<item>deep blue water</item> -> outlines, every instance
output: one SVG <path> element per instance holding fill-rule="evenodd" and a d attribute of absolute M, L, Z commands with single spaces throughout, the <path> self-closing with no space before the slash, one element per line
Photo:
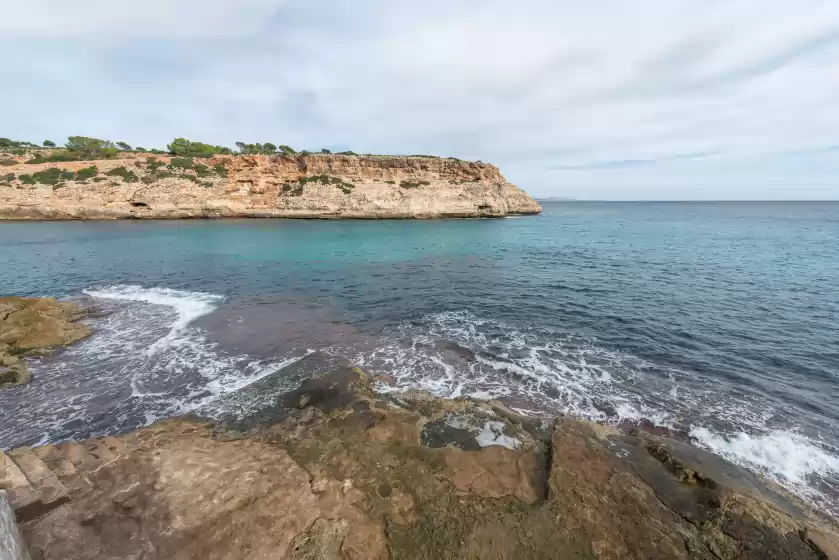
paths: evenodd
<path fill-rule="evenodd" d="M 395 375 L 399 387 L 421 387 L 442 395 L 495 396 L 526 412 L 569 412 L 606 422 L 644 419 L 685 432 L 698 444 L 767 475 L 836 512 L 839 508 L 839 203 L 546 203 L 541 216 L 499 220 L 330 222 L 269 220 L 261 221 L 81 222 L 0 223 L 0 294 L 63 296 L 102 307 L 111 314 L 93 321 L 94 337 L 55 357 L 33 363 L 34 383 L 28 387 L 0 392 L 0 447 L 131 428 L 160 417 L 210 406 L 220 397 L 314 349 L 347 357 L 366 368 Z"/>

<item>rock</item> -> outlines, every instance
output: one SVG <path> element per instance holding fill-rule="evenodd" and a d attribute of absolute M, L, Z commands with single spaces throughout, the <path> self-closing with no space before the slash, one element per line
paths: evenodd
<path fill-rule="evenodd" d="M 345 520 L 341 519 L 330 521 L 321 518 L 314 523 L 308 532 L 298 536 L 293 543 L 290 558 L 297 560 L 341 560 L 341 548 L 349 530 L 349 523 Z"/>
<path fill-rule="evenodd" d="M 563 417 L 548 428 L 535 429 L 499 403 L 439 399 L 423 393 L 383 395 L 372 392 L 373 379 L 358 369 L 338 366 L 333 372 L 303 382 L 300 387 L 277 401 L 275 413 L 260 412 L 258 421 L 229 425 L 177 418 L 107 440 L 112 455 L 89 466 L 77 456 L 74 463 L 91 483 L 82 496 L 23 524 L 23 533 L 33 555 L 44 560 L 109 558 L 184 559 L 294 558 L 299 559 L 473 558 L 490 559 L 761 559 L 818 560 L 835 557 L 837 527 L 730 463 L 677 441 L 638 430 L 633 433 Z M 485 447 L 461 444 L 489 422 L 518 444 L 505 448 L 506 440 L 485 439 Z M 91 441 L 82 446 L 55 446 L 66 453 L 102 447 Z M 440 426 L 454 424 L 464 431 L 449 441 Z"/>
<path fill-rule="evenodd" d="M 85 325 L 78 322 L 82 315 L 82 310 L 73 304 L 45 298 L 1 297 L 0 302 L 0 389 L 28 383 L 30 379 L 30 375 L 22 357 L 71 344 L 90 335 L 90 329 Z"/>
<path fill-rule="evenodd" d="M 0 557 L 4 560 L 29 560 L 23 540 L 15 520 L 15 516 L 8 499 L 4 490 L 0 490 Z"/>
<path fill-rule="evenodd" d="M 147 156 L 95 162 L 100 175 L 122 166 L 142 180 L 142 184 L 110 176 L 104 182 L 84 183 L 69 181 L 57 190 L 39 185 L 14 184 L 18 188 L 0 188 L 0 219 L 156 219 L 246 217 L 319 218 L 325 219 L 452 218 L 501 217 L 514 214 L 533 214 L 541 212 L 541 207 L 523 191 L 508 182 L 496 167 L 483 163 L 431 157 L 358 156 L 313 154 L 305 156 L 216 156 L 205 161 L 207 166 L 224 166 L 226 177 L 214 175 L 195 182 L 181 176 L 161 178 L 148 166 Z M 30 174 L 52 167 L 74 172 L 89 166 L 94 162 L 61 162 L 46 164 L 21 164 L 4 169 L 17 175 Z M 169 165 L 172 157 L 156 156 L 156 164 Z M 300 183 L 301 179 L 324 176 L 330 180 Z"/>

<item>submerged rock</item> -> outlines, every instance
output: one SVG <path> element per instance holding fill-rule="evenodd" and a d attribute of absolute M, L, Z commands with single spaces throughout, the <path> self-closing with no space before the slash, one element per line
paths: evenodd
<path fill-rule="evenodd" d="M 292 558 L 299 559 L 428 559 L 463 558 L 490 559 L 813 559 L 836 558 L 836 526 L 741 468 L 679 442 L 638 430 L 632 434 L 610 427 L 570 419 L 538 420 L 524 418 L 496 403 L 439 399 L 421 392 L 391 395 L 373 393 L 374 380 L 358 369 L 339 366 L 332 373 L 307 380 L 296 390 L 276 399 L 275 412 L 233 423 L 213 423 L 199 419 L 170 419 L 126 435 L 37 448 L 33 452 L 67 489 L 71 501 L 51 502 L 37 509 L 18 504 L 18 517 L 33 558 L 66 560 L 103 558 L 186 559 Z M 13 495 L 35 500 L 38 488 L 20 489 Z"/>
<path fill-rule="evenodd" d="M 46 350 L 69 345 L 88 336 L 91 330 L 85 325 L 78 322 L 82 315 L 82 310 L 73 304 L 44 298 L 2 297 L 0 301 L 0 389 L 28 383 L 30 379 L 30 374 L 23 360 L 25 356 L 37 354 Z"/>

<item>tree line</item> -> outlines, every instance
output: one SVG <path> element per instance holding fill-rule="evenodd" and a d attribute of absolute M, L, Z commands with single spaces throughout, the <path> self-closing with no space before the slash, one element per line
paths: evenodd
<path fill-rule="evenodd" d="M 287 145 L 276 145 L 270 142 L 256 143 L 235 142 L 236 149 L 194 141 L 183 138 L 176 138 L 168 145 L 166 151 L 155 149 L 148 150 L 142 146 L 133 147 L 125 142 L 118 142 L 83 136 L 70 136 L 64 146 L 60 148 L 52 140 L 44 140 L 41 146 L 29 142 L 0 138 L 0 150 L 24 153 L 27 150 L 44 148 L 58 150 L 63 148 L 64 152 L 44 157 L 35 157 L 47 161 L 60 161 L 65 158 L 74 159 L 106 159 L 115 157 L 120 151 L 148 152 L 158 154 L 169 154 L 181 157 L 209 157 L 219 154 L 233 155 L 238 154 L 263 154 L 308 155 L 313 153 L 305 150 L 299 152 Z M 357 155 L 351 151 L 338 152 L 344 155 Z M 330 154 L 331 150 L 323 149 L 319 153 Z"/>

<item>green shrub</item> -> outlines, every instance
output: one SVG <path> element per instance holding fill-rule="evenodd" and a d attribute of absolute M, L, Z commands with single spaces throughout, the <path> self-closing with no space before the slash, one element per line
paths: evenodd
<path fill-rule="evenodd" d="M 13 159 L 0 159 L 0 165 L 4 166 L 8 166 L 17 165 L 17 161 Z"/>
<path fill-rule="evenodd" d="M 94 179 L 93 177 L 93 182 L 98 183 L 108 180 L 104 177 L 95 177 Z"/>
<path fill-rule="evenodd" d="M 210 176 L 210 169 L 207 165 L 196 163 L 193 168 L 197 176 L 204 178 Z"/>
<path fill-rule="evenodd" d="M 350 194 L 355 187 L 354 184 L 347 182 L 340 178 L 326 175 L 314 175 L 316 176 L 304 177 L 299 178 L 297 182 L 287 183 L 283 184 L 283 192 L 289 193 L 293 196 L 301 196 L 304 186 L 309 183 L 320 183 L 326 185 L 331 185 L 341 190 L 346 194 Z"/>
<path fill-rule="evenodd" d="M 9 173 L 0 177 L 0 180 L 7 181 L 13 181 L 16 177 L 17 176 L 13 173 Z"/>
<path fill-rule="evenodd" d="M 132 172 L 121 166 L 111 170 L 105 173 L 106 176 L 116 177 L 120 177 L 124 181 L 128 183 L 132 183 L 140 181 L 137 175 Z"/>
<path fill-rule="evenodd" d="M 387 180 L 387 181 L 384 182 L 391 185 L 395 185 L 395 181 L 391 180 Z"/>
<path fill-rule="evenodd" d="M 424 186 L 430 185 L 430 182 L 426 181 L 420 181 L 416 182 L 408 181 L 400 181 L 400 187 L 410 189 L 418 188 Z"/>
<path fill-rule="evenodd" d="M 142 152 L 146 152 L 147 150 L 143 147 L 137 146 L 136 148 L 135 146 L 135 151 Z"/>
<path fill-rule="evenodd" d="M 92 166 L 81 169 L 75 173 L 75 181 L 84 181 L 91 178 L 96 176 L 98 174 L 98 170 L 96 166 Z"/>
<path fill-rule="evenodd" d="M 283 184 L 282 191 L 284 193 L 286 193 L 290 196 L 302 196 L 304 184 L 297 182 L 295 183 L 287 183 Z"/>
<path fill-rule="evenodd" d="M 6 138 L 0 138 L 0 149 L 17 148 L 23 148 L 27 147 L 38 148 L 38 146 L 30 142 L 24 141 L 16 141 Z"/>
<path fill-rule="evenodd" d="M 53 142 L 49 140 L 44 140 L 42 144 L 43 144 L 44 147 L 54 148 L 57 145 Z"/>
<path fill-rule="evenodd" d="M 159 171 L 155 174 L 158 179 L 163 179 L 176 177 L 178 176 L 174 173 L 167 171 Z"/>
<path fill-rule="evenodd" d="M 233 152 L 230 149 L 222 146 L 216 146 L 203 143 L 190 141 L 184 138 L 175 138 L 167 147 L 170 153 L 179 156 L 209 157 L 215 154 L 229 154 Z M 153 153 L 158 153 L 158 151 L 152 150 Z"/>
<path fill-rule="evenodd" d="M 226 167 L 223 163 L 217 163 L 212 168 L 214 173 L 220 177 L 227 178 L 228 176 L 228 171 Z"/>
<path fill-rule="evenodd" d="M 75 155 L 77 159 L 101 159 L 112 158 L 117 154 L 118 150 L 113 142 L 99 139 L 80 136 L 70 136 L 65 146 L 68 151 L 71 155 Z"/>
<path fill-rule="evenodd" d="M 328 149 L 325 148 L 321 150 L 322 155 L 323 154 L 331 154 L 332 152 Z"/>
<path fill-rule="evenodd" d="M 116 142 L 116 145 L 119 149 L 124 150 L 130 150 L 132 149 L 130 145 L 124 142 Z"/>
<path fill-rule="evenodd" d="M 184 171 L 193 169 L 194 163 L 192 157 L 176 157 L 171 160 L 169 165 L 173 168 L 184 170 Z"/>
<path fill-rule="evenodd" d="M 181 176 L 183 177 L 182 178 L 189 180 L 193 182 L 198 182 L 198 180 L 197 176 L 190 174 L 185 174 Z"/>
<path fill-rule="evenodd" d="M 36 182 L 32 175 L 26 174 L 18 176 L 18 180 L 22 183 L 28 185 L 34 185 Z"/>
<path fill-rule="evenodd" d="M 164 167 L 167 165 L 165 163 L 161 162 L 154 157 L 148 157 L 146 160 L 146 165 L 151 172 L 155 172 L 162 167 Z"/>
<path fill-rule="evenodd" d="M 33 172 L 32 177 L 37 183 L 49 185 L 55 185 L 61 182 L 74 179 L 75 175 L 74 172 L 62 170 L 58 168 L 50 168 L 34 173 Z"/>
<path fill-rule="evenodd" d="M 354 156 L 359 155 L 354 152 L 349 150 L 347 151 L 340 152 L 337 154 L 342 155 Z"/>
<path fill-rule="evenodd" d="M 76 161 L 80 159 L 77 155 L 64 151 L 62 152 L 53 153 L 48 156 L 39 155 L 25 162 L 26 164 L 54 163 Z"/>

